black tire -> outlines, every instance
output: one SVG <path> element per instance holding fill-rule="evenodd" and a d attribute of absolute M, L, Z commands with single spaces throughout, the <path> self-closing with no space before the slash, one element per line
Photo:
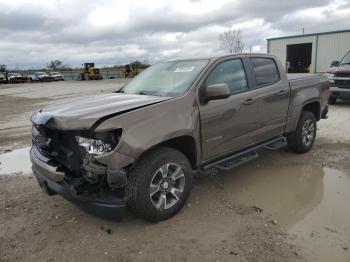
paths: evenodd
<path fill-rule="evenodd" d="M 332 105 L 336 103 L 337 99 L 336 97 L 329 97 L 328 102 L 328 103 Z"/>
<path fill-rule="evenodd" d="M 315 116 L 312 112 L 308 111 L 302 111 L 299 119 L 297 127 L 295 132 L 289 135 L 287 138 L 289 148 L 295 152 L 296 153 L 305 153 L 309 151 L 312 147 L 314 143 L 316 137 L 317 129 L 317 124 Z M 308 139 L 304 139 L 304 129 L 305 125 L 308 125 L 305 123 L 312 123 L 313 127 L 313 131 L 309 133 L 312 134 L 312 138 Z"/>
<path fill-rule="evenodd" d="M 177 150 L 165 147 L 157 147 L 140 158 L 129 174 L 128 181 L 126 188 L 127 204 L 128 208 L 137 215 L 151 222 L 158 222 L 169 218 L 177 213 L 184 205 L 190 194 L 192 186 L 192 169 L 189 161 L 185 155 Z M 151 192 L 150 187 L 162 166 L 167 165 L 167 170 L 171 170 L 168 164 L 176 166 L 181 168 L 181 181 L 184 181 L 181 195 L 176 200 L 173 194 L 159 191 L 151 197 Z M 174 204 L 166 209 L 167 197 L 165 197 L 165 205 L 161 204 L 161 208 L 157 209 L 154 203 L 153 196 L 159 193 L 159 200 L 161 199 L 161 195 L 167 195 Z M 160 181 L 158 186 L 159 190 L 172 190 L 171 185 L 166 189 L 160 186 L 161 182 Z M 176 186 L 174 183 L 174 189 Z M 163 179 L 161 175 L 161 180 Z"/>

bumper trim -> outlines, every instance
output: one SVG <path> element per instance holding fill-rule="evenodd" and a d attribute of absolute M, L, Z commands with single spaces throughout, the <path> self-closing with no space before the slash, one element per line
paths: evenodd
<path fill-rule="evenodd" d="M 56 181 L 49 176 L 54 171 L 45 169 L 51 166 L 41 161 L 35 154 L 35 150 L 31 149 L 30 153 L 32 162 L 33 162 L 33 174 L 37 179 L 39 184 L 43 191 L 49 195 L 53 195 L 58 194 L 67 200 L 71 202 L 86 212 L 99 217 L 115 220 L 121 220 L 124 214 L 125 208 L 125 201 L 121 198 L 115 196 L 111 193 L 107 192 L 76 194 L 75 190 L 68 185 L 64 180 Z M 61 172 L 64 178 L 65 174 Z"/>
<path fill-rule="evenodd" d="M 350 86 L 347 88 L 342 88 L 335 86 L 331 86 L 330 89 L 330 97 L 333 97 L 343 99 L 350 99 Z"/>
<path fill-rule="evenodd" d="M 31 151 L 30 152 L 30 156 L 32 164 L 32 169 L 41 173 L 48 178 L 52 180 L 57 182 L 62 181 L 64 180 L 65 174 L 62 172 L 57 171 L 57 167 L 51 166 L 48 163 L 47 165 L 48 159 L 41 155 L 39 151 L 36 147 L 32 147 Z M 41 156 L 42 160 L 37 156 Z"/>

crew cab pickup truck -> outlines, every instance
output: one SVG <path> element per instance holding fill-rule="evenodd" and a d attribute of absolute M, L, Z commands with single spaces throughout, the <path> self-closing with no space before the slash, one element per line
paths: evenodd
<path fill-rule="evenodd" d="M 34 174 L 43 190 L 50 195 L 59 194 L 91 213 L 117 219 L 121 219 L 125 206 L 148 221 L 159 221 L 171 217 L 182 208 L 191 191 L 193 174 L 212 169 L 228 170 L 257 157 L 259 149 L 278 149 L 287 145 L 296 153 L 304 153 L 310 150 L 315 141 L 317 120 L 327 117 L 328 81 L 324 75 L 296 75 L 289 81 L 280 63 L 274 56 L 259 54 L 240 54 L 210 58 L 177 60 L 158 63 L 147 69 L 115 93 L 73 99 L 44 107 L 33 114 L 31 120 L 33 124 L 31 158 Z"/>
<path fill-rule="evenodd" d="M 326 73 L 329 78 L 330 86 L 329 104 L 335 104 L 338 99 L 350 99 L 350 50 L 343 58 L 341 61 L 333 61 L 330 68 Z"/>

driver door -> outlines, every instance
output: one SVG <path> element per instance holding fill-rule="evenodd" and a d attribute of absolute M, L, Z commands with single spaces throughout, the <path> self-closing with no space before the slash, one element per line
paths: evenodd
<path fill-rule="evenodd" d="M 257 117 L 258 109 L 254 97 L 254 90 L 249 89 L 245 68 L 241 59 L 230 59 L 222 62 L 217 65 L 208 76 L 204 83 L 204 88 L 209 85 L 226 83 L 230 88 L 230 97 L 219 100 L 212 100 L 199 106 L 200 114 L 202 142 L 202 152 L 204 161 L 218 157 L 254 143 L 255 133 L 258 127 L 258 121 Z"/>

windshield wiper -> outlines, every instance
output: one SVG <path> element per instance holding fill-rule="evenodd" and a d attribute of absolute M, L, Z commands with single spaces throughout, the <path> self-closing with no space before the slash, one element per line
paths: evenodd
<path fill-rule="evenodd" d="M 137 92 L 136 94 L 143 95 L 147 95 L 160 96 L 160 95 L 153 91 L 139 91 L 141 92 Z"/>

